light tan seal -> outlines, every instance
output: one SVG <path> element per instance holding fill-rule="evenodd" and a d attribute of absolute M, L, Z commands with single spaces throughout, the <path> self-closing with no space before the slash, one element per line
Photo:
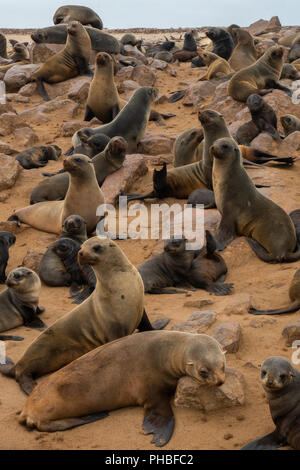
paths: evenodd
<path fill-rule="evenodd" d="M 225 356 L 218 342 L 208 335 L 169 331 L 159 331 L 134 334 L 97 348 L 44 380 L 37 386 L 27 401 L 19 419 L 20 424 L 46 432 L 61 431 L 106 417 L 108 411 L 131 406 L 143 406 L 144 410 L 143 430 L 147 434 L 153 434 L 152 443 L 159 447 L 164 446 L 171 438 L 175 424 L 175 420 L 170 401 L 180 378 L 186 376 L 194 378 L 198 383 L 213 386 L 221 386 L 225 380 Z"/>
<path fill-rule="evenodd" d="M 238 29 L 234 29 L 235 35 L 238 41 L 236 45 L 228 62 L 233 70 L 238 71 L 251 65 L 257 61 L 258 57 L 258 52 L 255 46 L 253 37 L 249 32 L 240 28 L 236 28 Z"/>
<path fill-rule="evenodd" d="M 76 214 L 82 217 L 87 223 L 87 232 L 90 233 L 95 229 L 100 217 L 96 216 L 97 207 L 104 203 L 104 196 L 98 184 L 94 167 L 89 158 L 83 155 L 75 154 L 64 160 L 64 167 L 70 176 L 70 182 L 66 196 L 63 201 L 51 201 L 41 202 L 18 210 L 8 219 L 17 221 L 19 223 L 25 223 L 39 230 L 51 233 L 60 234 L 62 225 L 65 219 L 71 215 Z"/>
<path fill-rule="evenodd" d="M 215 142 L 210 151 L 214 161 L 213 166 L 213 183 L 216 205 L 222 217 L 216 238 L 218 250 L 222 250 L 237 236 L 246 236 L 249 244 L 260 259 L 267 262 L 291 262 L 300 259 L 300 246 L 297 246 L 296 230 L 291 218 L 283 209 L 259 192 L 241 164 L 241 157 L 239 147 L 232 138 L 224 138 Z"/>
<path fill-rule="evenodd" d="M 89 62 L 91 50 L 91 40 L 89 35 L 83 26 L 77 21 L 72 21 L 67 28 L 67 39 L 66 44 L 63 50 L 48 59 L 37 71 L 32 74 L 32 79 L 36 81 L 38 90 L 41 95 L 45 100 L 49 101 L 50 99 L 46 92 L 43 82 L 44 81 L 48 83 L 57 83 L 74 77 L 78 75 L 90 74 L 89 66 Z"/>
<path fill-rule="evenodd" d="M 198 50 L 198 54 L 206 66 L 208 66 L 208 70 L 198 81 L 210 80 L 214 78 L 218 78 L 223 77 L 231 73 L 231 68 L 230 64 L 226 60 L 214 53 L 206 51 L 202 51 Z"/>

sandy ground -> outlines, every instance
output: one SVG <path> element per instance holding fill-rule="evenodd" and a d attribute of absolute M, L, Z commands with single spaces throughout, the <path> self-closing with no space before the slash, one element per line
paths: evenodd
<path fill-rule="evenodd" d="M 249 441 L 268 433 L 274 428 L 259 380 L 259 366 L 268 356 L 279 355 L 291 359 L 292 349 L 287 348 L 281 333 L 285 325 L 298 318 L 297 314 L 283 315 L 279 317 L 264 317 L 257 319 L 247 314 L 226 316 L 221 313 L 229 298 L 211 295 L 199 289 L 187 299 L 185 294 L 167 295 L 145 295 L 146 310 L 152 320 L 164 315 L 171 318 L 170 328 L 174 323 L 186 320 L 194 309 L 184 307 L 185 300 L 211 299 L 215 302 L 209 307 L 218 314 L 218 319 L 209 332 L 222 321 L 239 321 L 243 331 L 242 343 L 238 354 L 227 354 L 227 365 L 237 368 L 245 376 L 246 404 L 242 407 L 238 407 L 205 414 L 194 409 L 175 409 L 176 426 L 173 437 L 164 449 L 238 449 Z M 36 430 L 29 432 L 18 424 L 16 414 L 23 408 L 26 398 L 14 381 L 0 376 L 0 449 L 153 449 L 150 436 L 143 436 L 141 428 L 144 411 L 140 408 L 128 408 L 112 412 L 105 420 L 61 433 L 41 433 Z M 223 254 L 229 268 L 227 282 L 235 283 L 234 293 L 247 293 L 251 295 L 255 306 L 273 308 L 288 304 L 288 289 L 290 281 L 300 264 L 270 265 L 262 262 L 252 252 L 243 238 L 234 241 Z M 267 177 L 272 183 L 272 188 L 265 190 L 266 194 L 288 211 L 300 206 L 300 192 L 299 188 L 300 164 L 299 160 L 291 169 L 281 169 L 270 167 L 264 170 L 250 170 L 256 182 Z M 13 189 L 7 191 L 9 197 L 1 206 L 0 220 L 6 220 L 13 210 L 27 205 L 32 190 L 42 178 L 40 170 L 24 170 Z M 180 103 L 160 105 L 156 109 L 175 113 L 176 117 L 166 121 L 166 127 L 160 129 L 152 121 L 148 126 L 149 131 L 174 136 L 191 127 L 198 126 L 197 115 L 193 108 L 184 106 Z M 52 235 L 27 228 L 17 236 L 16 245 L 11 248 L 8 271 L 20 265 L 29 248 L 44 250 L 56 237 Z M 49 325 L 73 308 L 66 288 L 51 289 L 43 285 L 40 304 L 47 307 L 42 319 Z M 200 75 L 199 70 L 190 68 L 189 63 L 176 68 L 178 77 L 171 77 L 168 72 L 158 71 L 157 87 L 162 94 L 182 88 L 182 82 L 194 82 Z M 31 126 L 39 136 L 40 144 L 54 143 L 66 150 L 70 147 L 70 138 L 61 138 L 59 130 L 66 117 L 52 114 L 51 123 Z M 157 242 L 128 240 L 117 242 L 132 262 L 137 265 L 149 258 Z M 24 336 L 25 340 L 19 343 L 7 342 L 7 355 L 16 361 L 39 333 L 24 327 L 9 332 Z M 145 191 L 151 188 L 151 172 L 133 189 Z M 42 101 L 38 96 L 33 96 L 30 104 L 12 104 L 18 112 Z M 61 168 L 61 161 L 48 163 L 47 170 L 52 171 Z M 18 142 L 11 136 L 2 139 L 18 149 Z M 234 435 L 230 440 L 223 439 L 228 433 Z"/>

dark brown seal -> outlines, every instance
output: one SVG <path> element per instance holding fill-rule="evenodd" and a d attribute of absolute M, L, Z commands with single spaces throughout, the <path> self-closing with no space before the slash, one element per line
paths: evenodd
<path fill-rule="evenodd" d="M 103 23 L 101 19 L 97 13 L 90 8 L 85 6 L 73 5 L 69 5 L 65 6 L 62 6 L 58 8 L 54 14 L 53 18 L 53 22 L 55 25 L 63 23 L 68 23 L 71 21 L 78 21 L 84 25 L 89 25 L 95 28 L 102 30 L 103 28 Z"/>
<path fill-rule="evenodd" d="M 60 157 L 61 153 L 61 149 L 55 145 L 49 146 L 39 146 L 31 147 L 17 154 L 15 158 L 20 164 L 24 169 L 28 169 L 38 168 L 46 166 L 49 160 L 53 160 L 55 161 Z"/>

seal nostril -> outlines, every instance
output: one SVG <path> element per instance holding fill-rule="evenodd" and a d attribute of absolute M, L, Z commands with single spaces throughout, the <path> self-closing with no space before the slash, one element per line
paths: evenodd
<path fill-rule="evenodd" d="M 223 385 L 224 382 L 220 380 L 217 382 L 217 385 L 218 387 Z"/>

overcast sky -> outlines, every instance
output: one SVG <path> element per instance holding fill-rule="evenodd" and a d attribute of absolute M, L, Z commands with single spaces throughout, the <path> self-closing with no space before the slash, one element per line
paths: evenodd
<path fill-rule="evenodd" d="M 212 25 L 227 26 L 235 22 L 241 26 L 246 26 L 261 18 L 268 19 L 277 14 L 283 25 L 294 25 L 299 23 L 300 4 L 299 0 L 162 0 L 86 0 L 70 0 L 71 4 L 83 4 L 92 8 L 99 14 L 103 21 L 104 27 L 113 28 L 154 27 L 158 28 L 183 27 L 196 27 Z M 1 11 L 0 28 L 26 28 L 43 27 L 51 25 L 54 12 L 60 5 L 69 4 L 68 0 L 0 0 Z"/>

